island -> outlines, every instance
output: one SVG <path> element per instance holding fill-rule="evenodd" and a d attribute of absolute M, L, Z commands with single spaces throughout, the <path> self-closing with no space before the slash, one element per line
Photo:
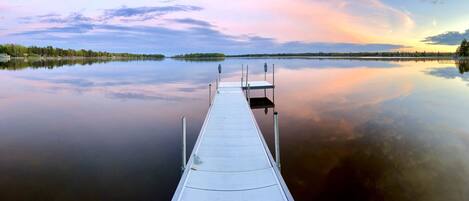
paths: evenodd
<path fill-rule="evenodd" d="M 172 56 L 171 58 L 176 60 L 195 61 L 222 61 L 226 58 L 225 54 L 221 53 L 190 53 L 188 54 L 183 54 Z"/>

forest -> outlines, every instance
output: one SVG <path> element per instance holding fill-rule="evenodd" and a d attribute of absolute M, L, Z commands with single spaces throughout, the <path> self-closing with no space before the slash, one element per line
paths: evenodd
<path fill-rule="evenodd" d="M 7 54 L 13 57 L 110 57 L 133 58 L 146 58 L 161 59 L 165 56 L 161 54 L 142 54 L 120 53 L 113 53 L 102 51 L 95 51 L 82 49 L 78 50 L 70 49 L 55 48 L 51 46 L 44 47 L 32 46 L 27 47 L 22 45 L 10 44 L 4 44 L 0 46 L 0 54 Z"/>
<path fill-rule="evenodd" d="M 173 56 L 172 58 L 181 58 L 190 59 L 207 58 L 224 58 L 225 56 L 225 54 L 221 53 L 191 53 L 189 54 L 182 54 Z"/>
<path fill-rule="evenodd" d="M 453 57 L 455 53 L 449 52 L 409 52 L 397 51 L 395 52 L 360 52 L 338 53 L 312 52 L 313 53 L 287 53 L 265 54 L 252 54 L 230 55 L 226 57 Z"/>
<path fill-rule="evenodd" d="M 465 38 L 461 43 L 461 44 L 458 48 L 456 52 L 456 55 L 459 57 L 468 57 L 469 55 L 469 44 Z"/>

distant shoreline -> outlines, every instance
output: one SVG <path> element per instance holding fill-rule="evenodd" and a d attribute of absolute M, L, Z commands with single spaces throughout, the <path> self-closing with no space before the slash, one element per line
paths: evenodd
<path fill-rule="evenodd" d="M 193 58 L 187 57 L 189 58 L 179 57 L 165 57 L 170 58 L 175 60 L 188 61 L 195 61 L 193 62 L 202 61 L 222 61 L 226 59 L 315 59 L 320 60 L 324 59 L 353 60 L 398 60 L 402 61 L 407 60 L 468 60 L 469 58 L 462 58 L 451 56 L 443 56 L 435 57 L 437 56 L 415 57 L 411 57 L 383 56 L 379 57 L 363 56 L 228 56 L 222 57 L 201 57 Z"/>
<path fill-rule="evenodd" d="M 455 53 L 447 52 L 367 52 L 345 53 L 325 53 L 320 52 L 316 53 L 285 53 L 263 54 L 247 54 L 231 55 L 227 55 L 220 53 L 196 53 L 177 55 L 168 58 L 179 60 L 196 61 L 218 61 L 230 58 L 260 59 L 332 59 L 353 59 L 376 60 L 409 60 L 424 59 L 439 60 L 437 59 L 451 60 L 455 59 L 457 60 L 466 58 L 457 57 Z"/>
<path fill-rule="evenodd" d="M 18 70 L 28 68 L 49 68 L 73 65 L 88 65 L 96 63 L 119 62 L 146 61 L 154 61 L 156 62 L 161 61 L 167 58 L 175 61 L 188 62 L 215 62 L 217 63 L 222 62 L 226 59 L 229 60 L 246 59 L 259 60 L 272 59 L 277 60 L 300 59 L 315 61 L 326 60 L 330 61 L 334 60 L 348 62 L 360 61 L 381 62 L 435 62 L 456 65 L 461 69 L 466 69 L 469 62 L 469 58 L 443 57 L 317 57 L 295 56 L 284 56 L 254 57 L 230 57 L 214 59 L 215 58 L 208 58 L 186 59 L 174 58 L 168 57 L 159 59 L 151 58 L 119 57 L 19 57 L 4 59 L 0 58 L 0 70 Z"/>
<path fill-rule="evenodd" d="M 194 54 L 182 55 L 167 57 L 128 56 L 102 56 L 98 57 L 86 56 L 45 56 L 9 57 L 10 60 L 55 60 L 158 60 L 171 59 L 185 61 L 222 61 L 226 59 L 303 59 L 327 59 L 372 60 L 469 60 L 467 57 L 458 57 L 451 53 L 440 53 L 440 56 L 433 55 L 429 56 L 391 56 L 389 52 L 376 54 L 385 54 L 381 56 L 359 56 L 365 53 L 323 53 L 325 54 L 336 54 L 332 56 L 319 56 L 315 53 L 289 54 L 258 54 L 236 55 L 226 55 L 218 53 L 217 54 L 209 53 L 197 53 L 196 57 Z"/>
<path fill-rule="evenodd" d="M 116 59 L 122 59 L 137 60 L 141 59 L 150 60 L 160 60 L 166 58 L 164 57 L 141 57 L 133 56 L 127 57 L 123 56 L 107 57 L 41 57 L 31 56 L 29 57 L 10 57 L 10 59 L 22 59 L 41 60 L 59 60 L 63 59 L 64 60 L 83 59 L 105 59 L 109 60 Z"/>
<path fill-rule="evenodd" d="M 52 59 L 61 58 L 111 58 L 121 57 L 126 58 L 151 58 L 158 59 L 166 57 L 161 54 L 146 54 L 124 53 L 115 53 L 103 51 L 97 51 L 81 49 L 79 50 L 71 49 L 55 48 L 51 46 L 44 47 L 32 46 L 27 47 L 22 45 L 12 44 L 0 44 L 0 54 L 3 58 L 7 57 L 18 58 L 48 58 Z"/>
<path fill-rule="evenodd" d="M 452 56 L 430 56 L 422 57 L 410 56 L 406 57 L 390 56 L 270 56 L 266 55 L 262 56 L 239 56 L 228 55 L 224 57 L 163 57 L 159 58 L 149 57 L 10 57 L 9 60 L 75 60 L 87 60 L 85 59 L 96 60 L 160 60 L 169 59 L 185 61 L 222 61 L 226 59 L 339 59 L 362 60 L 468 60 L 469 58 L 464 58 Z"/>
<path fill-rule="evenodd" d="M 321 59 L 458 59 L 457 57 L 447 56 L 438 56 L 440 57 L 433 56 L 423 57 L 411 56 L 407 57 L 389 56 L 226 56 L 226 58 L 289 58 L 293 59 L 298 58 Z"/>

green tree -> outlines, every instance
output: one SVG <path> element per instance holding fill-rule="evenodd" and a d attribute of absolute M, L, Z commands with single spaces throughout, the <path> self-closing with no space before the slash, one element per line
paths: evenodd
<path fill-rule="evenodd" d="M 119 53 L 97 52 L 90 50 L 83 50 L 85 49 L 78 50 L 55 48 L 51 46 L 44 47 L 40 47 L 34 46 L 26 47 L 21 45 L 11 44 L 0 44 L 0 53 L 4 53 L 9 55 L 13 57 L 27 57 L 31 56 L 54 57 L 122 57 L 140 59 L 163 59 L 165 55 L 159 54 L 139 54 Z"/>
<path fill-rule="evenodd" d="M 456 53 L 457 55 L 457 56 L 461 57 L 465 57 L 469 56 L 469 44 L 465 38 L 461 43 L 461 44 L 458 48 Z"/>

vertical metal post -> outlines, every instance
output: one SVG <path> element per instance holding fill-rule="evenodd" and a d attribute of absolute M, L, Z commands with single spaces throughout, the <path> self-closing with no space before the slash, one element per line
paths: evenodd
<path fill-rule="evenodd" d="M 275 160 L 278 168 L 280 169 L 280 148 L 279 135 L 278 118 L 278 112 L 274 112 L 274 126 L 275 144 Z"/>
<path fill-rule="evenodd" d="M 272 86 L 273 84 L 272 92 L 272 96 L 274 105 L 275 107 L 275 67 L 273 63 L 272 66 Z"/>
<path fill-rule="evenodd" d="M 273 63 L 272 65 L 272 83 L 274 86 L 275 88 L 275 67 Z"/>
<path fill-rule="evenodd" d="M 275 108 L 275 86 L 272 90 L 272 97 L 274 106 Z"/>
<path fill-rule="evenodd" d="M 264 65 L 264 79 L 266 82 L 266 75 L 268 68 L 267 70 L 268 67 L 266 62 Z M 266 89 L 264 89 L 264 97 L 266 97 Z"/>
<path fill-rule="evenodd" d="M 248 71 L 249 69 L 247 64 L 246 71 L 246 87 L 248 84 Z"/>
<path fill-rule="evenodd" d="M 242 79 L 244 76 L 244 64 L 242 64 Z"/>
<path fill-rule="evenodd" d="M 211 88 L 212 84 L 209 84 L 209 106 L 211 106 L 212 101 L 211 94 L 211 90 L 212 92 Z"/>
<path fill-rule="evenodd" d="M 249 68 L 247 64 L 246 71 L 246 82 L 245 86 L 248 87 L 248 72 Z M 247 89 L 246 91 L 246 97 L 247 95 Z"/>
<path fill-rule="evenodd" d="M 221 81 L 221 76 L 222 68 L 220 63 L 218 66 L 218 73 L 219 71 L 218 77 L 218 81 Z"/>
<path fill-rule="evenodd" d="M 247 96 L 249 105 L 250 107 L 250 84 L 248 84 L 247 87 Z"/>
<path fill-rule="evenodd" d="M 217 78 L 216 83 L 216 93 L 218 93 L 219 84 L 219 80 Z"/>
<path fill-rule="evenodd" d="M 186 155 L 186 119 L 183 115 L 182 120 L 182 164 L 181 168 L 183 172 L 184 171 L 186 167 L 186 160 L 187 162 Z"/>
<path fill-rule="evenodd" d="M 243 86 L 244 72 L 244 64 L 242 64 L 242 70 L 241 83 L 241 87 L 243 90 Z"/>

